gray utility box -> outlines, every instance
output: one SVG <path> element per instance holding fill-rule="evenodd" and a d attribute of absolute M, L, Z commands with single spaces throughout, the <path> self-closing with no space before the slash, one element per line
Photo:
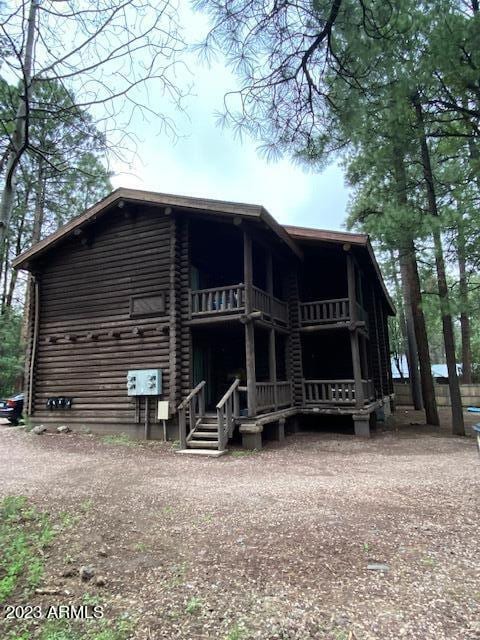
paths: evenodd
<path fill-rule="evenodd" d="M 127 390 L 128 396 L 158 396 L 162 394 L 162 369 L 144 369 L 142 370 L 129 370 L 127 374 Z"/>

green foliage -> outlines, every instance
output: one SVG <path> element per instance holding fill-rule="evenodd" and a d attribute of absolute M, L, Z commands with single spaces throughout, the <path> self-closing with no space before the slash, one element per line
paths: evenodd
<path fill-rule="evenodd" d="M 226 636 L 224 640 L 241 640 L 245 638 L 247 633 L 245 628 L 243 624 L 236 623 L 229 631 Z"/>
<path fill-rule="evenodd" d="M 42 550 L 53 540 L 53 533 L 48 516 L 29 506 L 26 498 L 22 496 L 11 496 L 3 499 L 0 505 L 0 599 L 2 603 L 16 592 L 22 590 L 26 597 L 39 583 L 43 574 L 43 559 Z"/>
<path fill-rule="evenodd" d="M 202 607 L 202 601 L 198 598 L 194 596 L 192 596 L 187 603 L 186 607 L 185 609 L 188 614 L 198 614 L 200 611 Z"/>
<path fill-rule="evenodd" d="M 394 258 L 388 280 L 400 311 L 404 301 L 397 284 L 399 255 L 414 249 L 419 263 L 433 268 L 422 268 L 423 303 L 434 360 L 443 360 L 438 286 L 431 245 L 434 234 L 442 238 L 450 287 L 449 299 L 442 299 L 442 310 L 457 315 L 468 306 L 475 327 L 477 322 L 469 302 L 459 298 L 457 275 L 459 251 L 454 246 L 461 225 L 465 228 L 469 294 L 476 292 L 472 276 L 480 263 L 480 227 L 478 215 L 480 200 L 480 108 L 478 82 L 480 63 L 480 15 L 473 4 L 456 0 L 380 2 L 373 0 L 345 0 L 339 4 L 324 0 L 303 4 L 248 3 L 241 0 L 225 3 L 214 0 L 197 0 L 197 6 L 209 13 L 214 24 L 205 48 L 222 48 L 242 83 L 237 103 L 227 102 L 226 121 L 238 128 L 247 130 L 262 142 L 268 156 L 285 152 L 299 161 L 319 168 L 340 155 L 353 192 L 346 226 L 368 232 L 374 240 L 385 272 Z M 420 141 L 425 134 L 433 173 L 436 212 L 433 206 Z M 394 321 L 394 351 L 400 354 L 404 347 L 400 321 Z M 424 121 L 421 127 L 417 108 L 418 104 Z"/>
<path fill-rule="evenodd" d="M 122 433 L 118 434 L 107 435 L 102 437 L 102 441 L 107 444 L 117 445 L 122 446 L 134 446 L 139 444 L 139 442 L 134 440 L 130 438 L 127 434 Z"/>
<path fill-rule="evenodd" d="M 8 309 L 0 318 L 0 398 L 3 398 L 14 393 L 16 389 L 21 389 L 22 385 L 24 349 L 21 343 L 21 337 L 22 317 L 20 313 L 14 309 Z"/>
<path fill-rule="evenodd" d="M 38 640 L 127 640 L 131 637 L 133 625 L 132 621 L 127 619 L 123 619 L 115 621 L 108 621 L 104 619 L 84 621 L 71 621 L 64 619 L 59 620 L 50 620 L 43 622 L 42 627 L 35 632 L 25 629 L 15 630 L 6 635 L 6 640 L 33 640 L 34 638 Z"/>
<path fill-rule="evenodd" d="M 53 529 L 48 514 L 39 511 L 30 505 L 25 496 L 9 496 L 0 501 L 0 602 L 4 603 L 10 601 L 18 603 L 27 601 L 32 592 L 39 584 L 44 574 L 44 549 L 54 541 Z M 7 631 L 2 630 L 4 640 L 91 640 L 126 640 L 131 636 L 134 620 L 128 615 L 117 620 L 111 621 L 104 619 L 71 621 L 66 619 L 37 621 L 33 630 L 26 621 L 20 621 Z M 83 604 L 90 606 L 102 604 L 97 596 L 86 593 L 83 597 Z"/>

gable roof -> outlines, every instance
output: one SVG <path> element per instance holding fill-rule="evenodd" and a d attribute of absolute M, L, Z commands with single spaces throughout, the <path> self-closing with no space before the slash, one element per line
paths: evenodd
<path fill-rule="evenodd" d="M 299 240 L 314 240 L 326 242 L 345 243 L 358 244 L 366 246 L 368 242 L 368 234 L 335 231 L 320 229 L 285 225 L 284 227 L 292 238 Z"/>
<path fill-rule="evenodd" d="M 200 211 L 220 215 L 224 215 L 260 221 L 266 224 L 298 257 L 302 257 L 302 251 L 286 231 L 263 206 L 256 205 L 168 194 L 125 188 L 118 188 L 81 214 L 72 219 L 56 231 L 32 246 L 13 260 L 12 265 L 16 268 L 27 268 L 28 261 L 39 256 L 69 236 L 78 228 L 104 215 L 109 209 L 123 201 L 135 204 L 153 205 L 177 208 L 193 211 Z"/>
<path fill-rule="evenodd" d="M 40 241 L 15 258 L 12 263 L 14 268 L 27 269 L 29 261 L 43 254 L 64 240 L 84 225 L 93 222 L 123 201 L 127 203 L 177 208 L 192 212 L 197 211 L 217 215 L 237 217 L 262 222 L 274 232 L 290 249 L 297 257 L 302 257 L 302 251 L 297 241 L 315 241 L 361 245 L 367 249 L 390 311 L 394 316 L 395 308 L 386 288 L 381 272 L 370 243 L 369 237 L 365 234 L 333 231 L 292 226 L 281 226 L 263 206 L 195 197 L 174 195 L 141 190 L 121 188 L 115 190 L 81 214 L 72 219 L 56 231 Z"/>

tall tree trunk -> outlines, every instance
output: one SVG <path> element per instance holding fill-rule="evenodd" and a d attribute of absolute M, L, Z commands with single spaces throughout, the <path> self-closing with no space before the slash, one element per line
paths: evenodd
<path fill-rule="evenodd" d="M 420 289 L 419 283 L 412 282 L 415 277 L 414 273 L 418 274 L 418 270 L 413 269 L 412 265 L 407 265 L 408 258 L 402 254 L 400 261 L 402 288 L 405 312 L 405 320 L 407 343 L 407 351 L 409 371 L 409 378 L 411 389 L 413 405 L 416 410 L 424 409 L 423 395 L 431 395 L 430 401 L 424 404 L 429 406 L 427 420 L 428 424 L 435 424 L 438 419 L 431 367 L 428 371 L 428 365 L 422 369 L 419 359 L 419 351 L 416 334 L 415 321 L 412 302 L 412 290 L 416 285 Z M 420 333 L 426 332 L 425 322 L 421 305 L 418 305 L 416 318 Z M 427 378 L 426 385 L 422 384 L 422 376 Z M 429 355 L 428 341 L 424 349 Z M 422 393 L 422 389 L 426 386 L 426 392 Z M 413 270 L 413 274 L 409 273 Z"/>
<path fill-rule="evenodd" d="M 457 435 L 465 435 L 462 405 L 457 369 L 453 323 L 451 314 L 448 287 L 440 228 L 437 223 L 438 215 L 437 202 L 429 149 L 426 136 L 423 114 L 423 110 L 418 93 L 413 98 L 413 104 L 415 111 L 420 147 L 422 168 L 426 190 L 428 207 L 429 212 L 435 219 L 432 233 L 434 241 L 436 267 L 442 319 L 442 323 L 448 374 L 452 414 L 452 432 Z"/>
<path fill-rule="evenodd" d="M 461 311 L 460 318 L 462 345 L 462 378 L 464 384 L 472 384 L 472 362 L 471 339 L 469 308 L 469 297 L 466 266 L 466 256 L 465 233 L 462 215 L 458 221 L 457 238 L 457 252 L 459 271 L 459 292 Z"/>
<path fill-rule="evenodd" d="M 45 169 L 45 164 L 43 158 L 39 158 L 38 161 L 35 183 L 35 195 L 34 218 L 32 236 L 32 244 L 39 242 L 41 238 L 44 219 L 46 182 Z M 30 272 L 27 279 L 25 299 L 21 337 L 24 344 L 27 340 L 28 328 L 30 325 L 30 313 L 32 310 L 31 300 L 34 300 L 34 278 Z"/>
<path fill-rule="evenodd" d="M 15 243 L 15 255 L 19 255 L 21 252 L 23 241 L 23 237 L 25 226 L 25 221 L 28 204 L 29 191 L 27 190 L 25 198 L 25 205 L 23 209 L 23 213 L 17 231 L 17 235 Z M 18 270 L 14 269 L 10 269 L 10 281 L 6 298 L 5 305 L 6 309 L 12 306 L 14 294 L 18 278 Z M 6 265 L 5 278 L 8 272 L 8 268 Z"/>
<path fill-rule="evenodd" d="M 419 375 L 419 369 L 418 352 L 412 313 L 408 283 L 402 269 L 402 261 L 400 261 L 401 287 L 398 277 L 395 265 L 396 261 L 392 253 L 392 265 L 394 277 L 394 284 L 398 299 L 403 299 L 403 304 L 399 305 L 398 313 L 404 344 L 404 351 L 407 359 L 412 399 L 414 408 L 417 410 L 423 409 L 422 395 L 421 390 L 421 383 Z"/>
<path fill-rule="evenodd" d="M 399 255 L 407 323 L 409 351 L 412 362 L 410 377 L 414 406 L 421 408 L 420 395 L 418 387 L 418 366 L 420 370 L 420 382 L 427 423 L 436 426 L 440 425 L 432 373 L 427 330 L 423 311 L 421 290 L 416 258 L 415 248 L 412 237 L 402 239 Z M 402 207 L 408 207 L 406 170 L 401 149 L 394 148 L 393 160 L 397 190 L 397 202 Z"/>
<path fill-rule="evenodd" d="M 23 75 L 23 85 L 15 120 L 15 127 L 11 137 L 11 149 L 6 161 L 5 172 L 5 180 L 0 203 L 0 269 L 2 269 L 5 255 L 5 244 L 10 224 L 11 215 L 13 210 L 16 191 L 16 175 L 21 158 L 28 146 L 28 125 L 30 97 L 32 88 L 32 76 L 36 21 L 39 4 L 39 0 L 30 0 L 29 14 L 27 22 L 27 30 L 25 44 L 25 50 L 22 67 Z"/>
<path fill-rule="evenodd" d="M 5 313 L 6 309 L 7 285 L 8 281 L 8 269 L 9 259 L 10 245 L 8 236 L 5 240 L 5 250 L 3 270 L 2 292 L 1 303 L 1 312 L 2 316 Z"/>
<path fill-rule="evenodd" d="M 44 166 L 44 160 L 40 157 L 38 161 L 35 183 L 35 202 L 34 219 L 32 235 L 32 244 L 39 242 L 41 238 L 44 219 L 45 197 L 46 182 Z"/>

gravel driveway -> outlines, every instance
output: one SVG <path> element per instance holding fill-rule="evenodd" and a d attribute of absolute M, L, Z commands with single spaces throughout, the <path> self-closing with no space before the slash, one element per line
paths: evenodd
<path fill-rule="evenodd" d="M 135 639 L 319 639 L 347 640 L 409 638 L 447 640 L 480 638 L 480 461 L 473 439 L 448 437 L 414 427 L 382 432 L 368 442 L 345 435 L 299 433 L 258 453 L 210 459 L 175 455 L 169 444 L 154 443 L 126 446 L 106 443 L 96 437 L 77 434 L 35 436 L 17 428 L 0 426 L 0 495 L 23 494 L 58 519 L 73 515 L 72 526 L 63 528 L 48 556 L 46 584 L 66 589 L 70 595 L 60 600 L 77 602 L 86 591 L 97 596 L 111 616 L 128 613 L 137 619 Z M 107 580 L 104 588 L 82 583 L 77 576 L 63 576 L 67 567 L 77 568 L 87 563 Z"/>

